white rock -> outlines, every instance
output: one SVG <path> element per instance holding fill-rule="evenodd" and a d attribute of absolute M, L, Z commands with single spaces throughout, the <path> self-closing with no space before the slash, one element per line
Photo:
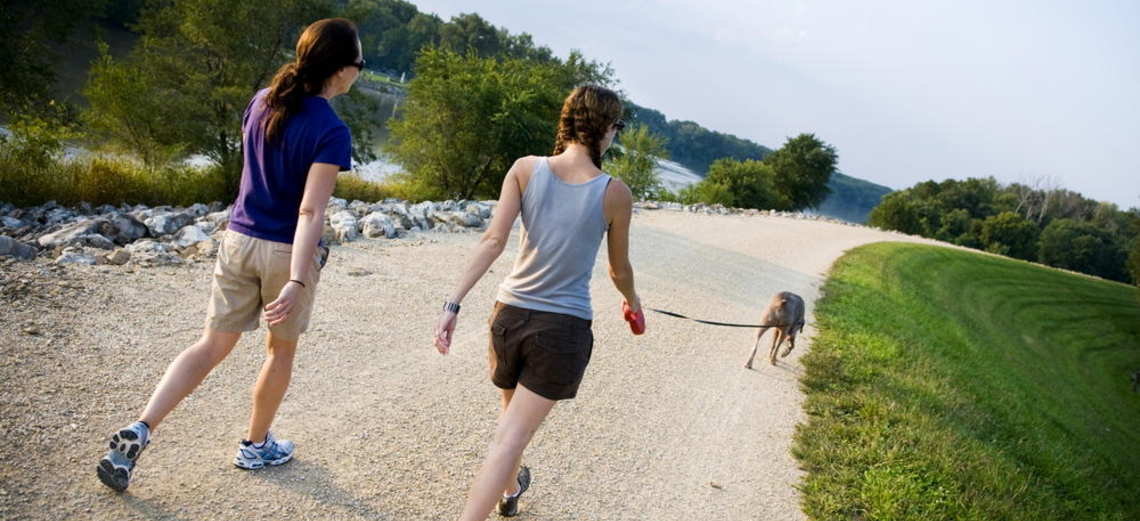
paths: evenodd
<path fill-rule="evenodd" d="M 97 260 L 94 256 L 86 254 L 82 248 L 73 247 L 64 249 L 62 254 L 53 261 L 54 264 L 62 264 L 69 263 L 91 265 L 97 264 Z"/>
<path fill-rule="evenodd" d="M 359 223 L 354 213 L 345 209 L 340 209 L 329 217 L 329 223 L 335 232 L 338 239 L 341 243 L 357 239 L 360 237 Z"/>
<path fill-rule="evenodd" d="M 179 230 L 175 235 L 173 245 L 176 249 L 181 250 L 195 246 L 199 243 L 211 240 L 211 236 L 196 225 L 187 225 Z"/>
<path fill-rule="evenodd" d="M 193 216 L 187 213 L 175 212 L 160 213 L 144 220 L 144 222 L 150 231 L 152 235 L 157 237 L 173 233 L 194 222 L 195 220 Z"/>
<path fill-rule="evenodd" d="M 364 236 L 370 238 L 374 238 L 385 237 L 390 239 L 397 237 L 396 228 L 391 218 L 386 214 L 379 212 L 372 212 L 363 218 L 361 222 L 363 223 L 362 231 Z"/>

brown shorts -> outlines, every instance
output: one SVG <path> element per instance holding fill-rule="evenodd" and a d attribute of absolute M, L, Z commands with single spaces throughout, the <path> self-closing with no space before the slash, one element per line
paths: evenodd
<path fill-rule="evenodd" d="M 215 331 L 230 332 L 243 332 L 257 329 L 264 306 L 276 299 L 284 285 L 289 281 L 292 245 L 259 239 L 228 230 L 224 234 L 215 268 L 210 302 L 205 325 Z M 327 248 L 318 247 L 311 264 L 310 273 L 289 317 L 284 323 L 269 328 L 275 337 L 289 341 L 296 341 L 307 328 L 312 310 L 321 269 L 327 256 Z"/>
<path fill-rule="evenodd" d="M 492 383 L 501 389 L 513 389 L 519 384 L 539 395 L 552 400 L 561 400 L 575 397 L 591 355 L 593 346 L 592 321 L 565 314 L 531 310 L 497 302 L 490 319 L 490 370 Z"/>

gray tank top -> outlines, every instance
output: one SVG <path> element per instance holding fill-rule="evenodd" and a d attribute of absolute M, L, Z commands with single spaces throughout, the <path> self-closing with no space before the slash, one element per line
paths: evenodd
<path fill-rule="evenodd" d="M 506 304 L 533 310 L 568 314 L 592 321 L 592 312 L 589 285 L 600 243 L 608 228 L 604 213 L 603 200 L 611 176 L 604 174 L 584 183 L 570 184 L 558 179 L 551 170 L 546 157 L 537 162 L 531 178 L 522 196 L 520 245 L 513 271 L 500 286 L 497 299 Z"/>

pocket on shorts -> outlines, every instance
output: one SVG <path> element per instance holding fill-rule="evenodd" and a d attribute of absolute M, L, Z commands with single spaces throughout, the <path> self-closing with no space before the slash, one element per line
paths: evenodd
<path fill-rule="evenodd" d="M 568 355 L 583 354 L 588 357 L 591 340 L 591 336 L 589 330 L 584 331 L 570 331 L 553 333 L 547 332 L 536 333 L 536 344 L 540 347 L 558 355 Z"/>
<path fill-rule="evenodd" d="M 580 382 L 591 357 L 593 340 L 592 333 L 588 328 L 584 330 L 569 330 L 536 333 L 534 341 L 537 352 L 536 362 L 541 367 L 540 371 L 550 383 L 561 385 L 575 385 Z"/>

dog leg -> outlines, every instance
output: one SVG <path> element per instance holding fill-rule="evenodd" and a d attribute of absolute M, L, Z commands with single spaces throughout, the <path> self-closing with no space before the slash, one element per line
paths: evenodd
<path fill-rule="evenodd" d="M 760 328 L 757 333 L 754 347 L 748 360 L 744 367 L 751 370 L 753 361 L 758 349 L 761 337 L 766 330 L 766 328 Z"/>
<path fill-rule="evenodd" d="M 781 357 L 785 357 L 788 356 L 795 346 L 795 341 L 796 337 L 794 333 L 788 336 L 788 345 L 785 349 L 781 354 Z"/>
<path fill-rule="evenodd" d="M 775 330 L 775 335 L 773 339 L 772 346 L 769 355 L 771 365 L 776 365 L 776 356 L 779 348 L 786 336 L 783 329 L 777 328 Z"/>

